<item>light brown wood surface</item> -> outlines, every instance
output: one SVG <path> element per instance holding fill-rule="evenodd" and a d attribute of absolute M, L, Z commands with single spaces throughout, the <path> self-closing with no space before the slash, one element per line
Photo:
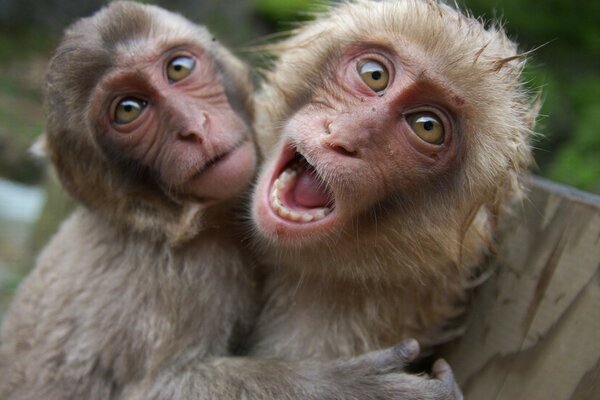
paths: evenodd
<path fill-rule="evenodd" d="M 456 373 L 467 400 L 548 400 L 579 399 L 600 400 L 600 197 L 579 192 L 535 178 L 530 185 L 530 193 L 519 209 L 503 221 L 494 276 L 477 290 L 470 309 L 466 334 L 443 352 Z"/>

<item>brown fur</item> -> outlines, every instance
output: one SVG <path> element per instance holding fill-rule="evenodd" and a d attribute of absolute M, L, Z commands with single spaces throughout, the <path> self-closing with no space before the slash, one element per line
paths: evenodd
<path fill-rule="evenodd" d="M 105 44 L 98 45 L 98 37 L 87 35 L 83 21 L 67 34 L 76 46 L 61 54 L 104 48 L 108 57 L 90 58 L 80 64 L 89 80 L 80 81 L 67 73 L 60 79 L 50 76 L 50 87 L 74 96 L 48 103 L 55 115 L 49 119 L 48 150 L 63 184 L 87 207 L 76 212 L 44 251 L 33 274 L 25 281 L 3 326 L 0 359 L 2 397 L 14 399 L 172 399 L 254 399 L 451 399 L 460 397 L 448 367 L 438 362 L 432 379 L 398 372 L 416 356 L 417 348 L 412 342 L 353 358 L 322 361 L 302 359 L 353 355 L 392 343 L 412 332 L 429 343 L 439 337 L 440 323 L 457 312 L 451 300 L 460 300 L 472 265 L 478 261 L 489 233 L 489 221 L 514 181 L 527 159 L 526 131 L 517 124 L 496 133 L 491 129 L 518 123 L 526 108 L 518 79 L 519 68 L 512 60 L 495 73 L 503 79 L 489 78 L 486 63 L 512 56 L 513 46 L 499 33 L 482 33 L 494 40 L 494 52 L 473 54 L 475 70 L 456 68 L 456 79 L 473 72 L 471 93 L 484 96 L 491 83 L 500 84 L 496 101 L 489 104 L 478 98 L 485 107 L 500 107 L 512 117 L 480 126 L 486 135 L 470 138 L 461 168 L 449 182 L 433 192 L 436 199 L 418 198 L 401 206 L 393 197 L 375 213 L 356 220 L 356 231 L 332 232 L 330 241 L 311 248 L 275 248 L 268 259 L 281 267 L 268 278 L 266 307 L 260 319 L 253 355 L 292 361 L 228 358 L 239 329 L 244 330 L 252 316 L 253 284 L 238 243 L 229 239 L 230 204 L 205 209 L 172 196 L 156 196 L 156 188 L 131 187 L 106 159 L 89 135 L 92 129 L 86 125 L 87 100 L 95 79 L 110 67 L 112 45 L 123 31 L 147 28 L 147 19 L 127 10 L 136 7 L 119 2 L 120 12 L 94 21 L 100 29 L 109 27 Z M 379 28 L 385 27 L 385 36 L 401 35 L 402 4 L 360 2 L 343 6 L 298 32 L 296 38 L 282 44 L 298 50 L 285 50 L 259 100 L 258 121 L 263 147 L 268 151 L 278 136 L 277 126 L 291 116 L 300 99 L 307 99 L 322 61 L 347 41 L 375 38 Z M 453 41 L 471 31 L 474 38 L 482 34 L 480 25 L 442 6 L 410 1 L 425 18 L 441 18 L 433 27 L 450 26 L 450 37 L 435 48 L 441 34 L 426 40 L 444 62 L 446 47 L 462 54 L 474 45 L 467 40 Z M 186 37 L 198 32 L 181 19 L 173 20 L 161 12 L 159 18 L 149 18 L 159 38 L 169 38 L 184 28 Z M 497 143 L 501 151 L 492 158 L 479 152 Z M 418 22 L 414 27 L 416 38 L 426 39 L 431 32 L 418 34 Z M 435 209 L 435 204 L 452 204 L 454 208 Z M 323 276 L 320 271 L 335 268 L 335 272 Z M 84 38 L 83 46 L 77 46 L 77 38 Z M 368 221 L 376 214 L 377 226 Z M 53 139 L 51 126 L 59 129 Z M 506 131 L 513 146 L 507 146 Z M 432 245 L 420 247 L 425 239 Z"/>
<path fill-rule="evenodd" d="M 156 7 L 116 1 L 92 17 L 80 20 L 68 30 L 49 67 L 47 94 L 48 116 L 46 150 L 66 190 L 83 205 L 65 222 L 40 255 L 35 268 L 22 284 L 2 325 L 0 356 L 0 399 L 100 399 L 119 398 L 125 388 L 176 363 L 230 354 L 252 322 L 256 304 L 255 287 L 251 258 L 243 252 L 235 218 L 240 199 L 234 198 L 209 207 L 199 201 L 166 191 L 163 184 L 144 173 L 142 165 L 130 164 L 136 173 L 124 169 L 107 154 L 96 138 L 96 119 L 90 99 L 93 88 L 123 60 L 190 41 L 206 50 L 207 57 L 212 57 L 224 79 L 231 106 L 250 124 L 252 116 L 248 69 L 209 35 L 205 29 Z"/>
<path fill-rule="evenodd" d="M 247 69 L 200 28 L 175 15 L 155 7 L 117 1 L 91 18 L 83 19 L 69 29 L 49 68 L 47 101 L 49 114 L 46 147 L 60 180 L 73 197 L 82 203 L 41 253 L 36 266 L 20 288 L 2 326 L 0 354 L 0 398 L 13 400 L 188 399 L 363 399 L 414 398 L 431 398 L 432 391 L 453 390 L 452 373 L 442 364 L 436 381 L 394 372 L 416 357 L 419 349 L 414 341 L 403 342 L 397 347 L 347 360 L 289 363 L 231 357 L 255 317 L 255 282 L 250 260 L 240 243 L 235 215 L 237 197 L 209 206 L 171 189 L 150 166 L 130 157 L 119 161 L 123 147 L 99 140 L 103 110 L 95 100 L 94 91 L 105 84 L 105 75 L 138 67 L 173 45 L 191 41 L 207 51 L 222 74 L 229 105 L 250 122 L 251 117 Z M 173 114 L 161 121 L 170 131 L 181 126 L 168 126 Z"/>
<path fill-rule="evenodd" d="M 460 149 L 452 164 L 441 175 L 415 187 L 393 187 L 384 195 L 378 192 L 373 177 L 384 180 L 391 175 L 385 164 L 387 148 L 379 150 L 381 162 L 354 170 L 343 171 L 324 162 L 320 173 L 329 184 L 350 188 L 351 203 L 372 199 L 372 205 L 348 217 L 343 226 L 313 240 L 309 237 L 285 237 L 275 229 L 267 232 L 258 225 L 258 245 L 270 265 L 265 291 L 265 304 L 255 331 L 251 354 L 288 360 L 323 359 L 354 355 L 391 345 L 406 337 L 414 337 L 427 347 L 443 342 L 452 337 L 446 329 L 448 322 L 461 313 L 469 281 L 488 250 L 495 221 L 504 204 L 520 191 L 520 178 L 531 159 L 529 139 L 536 111 L 520 79 L 524 61 L 500 27 L 493 25 L 486 29 L 481 22 L 439 2 L 425 0 L 375 1 L 357 0 L 340 5 L 295 31 L 293 37 L 269 47 L 278 58 L 258 96 L 256 129 L 266 162 L 254 198 L 253 219 L 261 220 L 260 191 L 272 170 L 270 165 L 279 154 L 281 138 L 306 150 L 305 156 L 319 160 L 318 155 L 327 151 L 308 146 L 309 139 L 284 127 L 296 118 L 298 111 L 320 106 L 330 122 L 352 113 L 353 106 L 337 101 L 336 62 L 345 49 L 356 45 L 382 47 L 394 54 L 408 55 L 423 73 L 438 77 L 461 96 L 454 98 Z"/>

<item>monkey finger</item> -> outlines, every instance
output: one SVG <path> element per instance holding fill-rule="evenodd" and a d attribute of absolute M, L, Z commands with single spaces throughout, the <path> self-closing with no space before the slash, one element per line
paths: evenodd
<path fill-rule="evenodd" d="M 373 351 L 357 358 L 357 362 L 367 367 L 377 374 L 387 373 L 394 370 L 400 370 L 416 359 L 420 351 L 419 343 L 414 339 L 407 339 L 394 346 L 383 350 Z"/>
<path fill-rule="evenodd" d="M 449 364 L 445 360 L 440 358 L 441 359 L 436 360 L 432 367 L 432 374 L 434 378 L 447 382 L 450 381 L 454 381 L 454 375 L 452 370 Z"/>
<path fill-rule="evenodd" d="M 453 371 L 449 364 L 443 359 L 438 359 L 433 365 L 432 370 L 432 374 L 434 379 L 441 380 L 444 385 L 449 387 L 452 394 L 450 398 L 457 400 L 462 400 L 463 396 L 461 391 L 455 379 Z"/>

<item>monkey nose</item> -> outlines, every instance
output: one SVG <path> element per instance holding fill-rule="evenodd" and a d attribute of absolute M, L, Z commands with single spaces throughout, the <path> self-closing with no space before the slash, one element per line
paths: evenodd
<path fill-rule="evenodd" d="M 324 128 L 323 145 L 327 148 L 342 155 L 352 157 L 357 157 L 357 150 L 354 143 L 350 139 L 349 141 L 347 136 L 338 132 L 339 127 L 334 127 L 332 121 L 328 120 L 324 122 Z"/>
<path fill-rule="evenodd" d="M 340 141 L 327 141 L 325 144 L 328 148 L 342 155 L 350 157 L 356 157 L 358 154 L 355 148 L 351 144 Z"/>
<path fill-rule="evenodd" d="M 203 143 L 204 137 L 208 132 L 210 124 L 209 116 L 207 112 L 203 111 L 194 118 L 190 118 L 186 119 L 184 126 L 177 132 L 178 139 L 185 141 L 191 141 L 199 143 Z"/>

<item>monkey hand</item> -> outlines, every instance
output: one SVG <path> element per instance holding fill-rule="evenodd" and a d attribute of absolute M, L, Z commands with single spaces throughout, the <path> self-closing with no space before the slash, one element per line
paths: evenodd
<path fill-rule="evenodd" d="M 120 400 L 160 400 L 177 398 L 183 400 L 232 400 L 242 398 L 253 400 L 275 399 L 282 400 L 462 400 L 462 395 L 455 382 L 451 369 L 445 361 L 439 360 L 434 364 L 432 376 L 408 374 L 402 371 L 419 355 L 419 345 L 413 338 L 388 349 L 370 352 L 354 358 L 324 361 L 304 360 L 291 362 L 239 357 L 229 357 L 201 360 L 189 359 L 162 369 L 158 375 L 148 376 L 143 380 L 129 385 L 123 391 Z"/>
<path fill-rule="evenodd" d="M 432 376 L 409 374 L 402 371 L 406 366 L 416 359 L 419 353 L 419 346 L 417 341 L 413 339 L 408 339 L 391 348 L 372 352 L 345 361 L 336 361 L 332 379 L 334 384 L 323 398 L 350 399 L 389 399 L 406 400 L 410 399 L 429 400 L 462 400 L 463 396 L 455 380 L 454 375 L 449 365 L 444 360 L 440 359 L 435 362 L 432 369 Z"/>

